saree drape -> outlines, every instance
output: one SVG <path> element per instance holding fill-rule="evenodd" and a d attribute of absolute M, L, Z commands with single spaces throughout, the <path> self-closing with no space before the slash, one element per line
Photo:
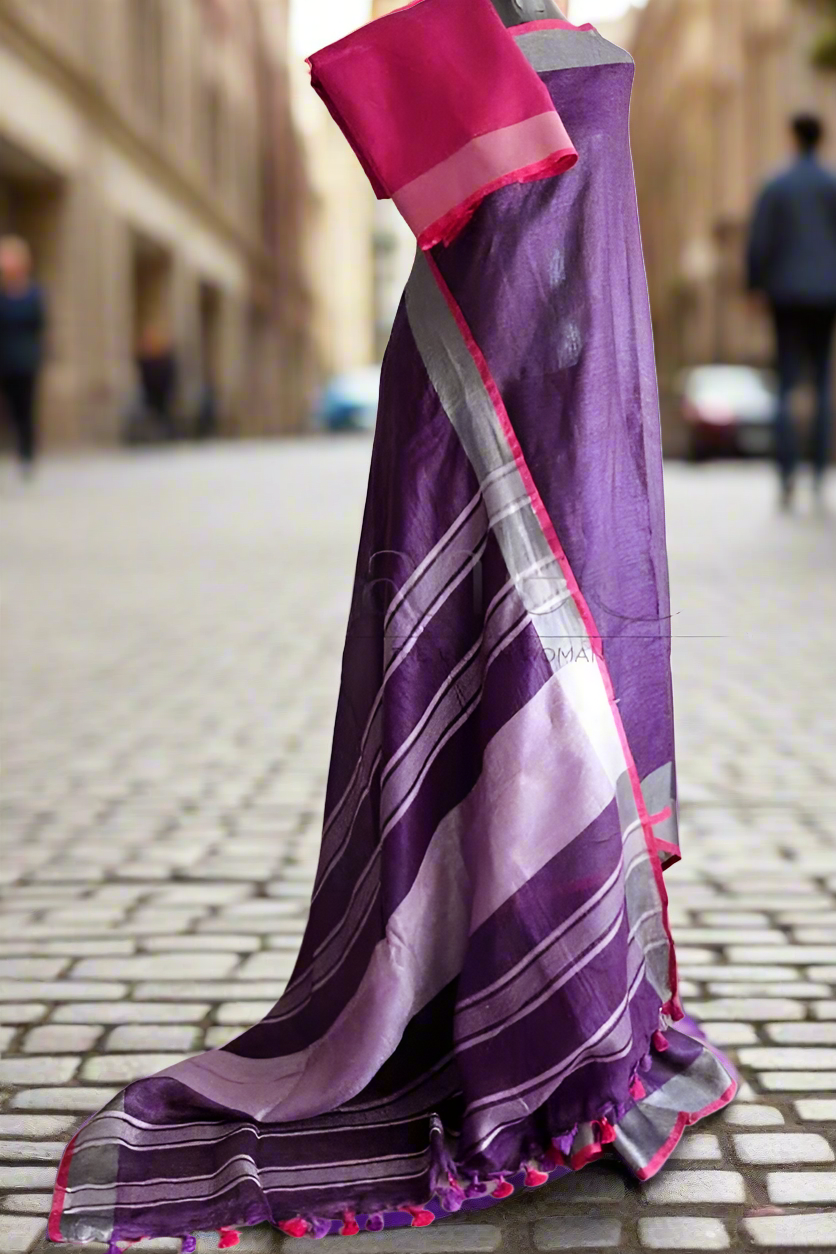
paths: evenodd
<path fill-rule="evenodd" d="M 627 129 L 633 67 L 628 55 L 593 31 L 550 20 L 504 29 L 488 0 L 421 0 L 311 58 L 312 77 L 380 193 L 399 197 L 420 244 L 384 361 L 377 429 L 344 656 L 318 872 L 302 950 L 285 994 L 264 1020 L 232 1042 L 130 1086 L 78 1132 L 61 1161 L 49 1231 L 54 1240 L 84 1241 L 179 1235 L 215 1228 L 230 1246 L 237 1226 L 268 1222 L 296 1236 L 429 1222 L 446 1211 L 493 1205 L 514 1190 L 614 1153 L 642 1180 L 660 1169 L 688 1126 L 733 1098 L 733 1071 L 683 1016 L 662 871 L 678 860 L 669 611 L 658 406 L 649 315 Z"/>

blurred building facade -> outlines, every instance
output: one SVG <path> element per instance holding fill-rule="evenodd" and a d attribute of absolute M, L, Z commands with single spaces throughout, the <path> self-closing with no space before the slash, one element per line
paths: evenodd
<path fill-rule="evenodd" d="M 294 114 L 303 149 L 305 180 L 309 190 L 301 250 L 311 295 L 309 324 L 320 383 L 335 374 L 371 364 L 375 356 L 374 333 L 373 235 L 374 195 L 356 156 L 319 96 L 312 88 L 304 55 L 293 58 L 291 74 Z"/>
<path fill-rule="evenodd" d="M 48 362 L 42 386 L 41 408 L 45 442 L 52 445 L 116 441 L 134 388 L 136 347 L 150 331 L 170 342 L 179 362 L 178 410 L 188 424 L 208 384 L 215 393 L 220 434 L 259 434 L 296 428 L 304 421 L 315 368 L 309 325 L 309 295 L 299 243 L 306 216 L 306 188 L 291 112 L 286 41 L 286 0 L 0 0 L 0 231 L 15 231 L 30 240 L 51 311 Z"/>
<path fill-rule="evenodd" d="M 390 201 L 377 201 L 357 158 L 320 98 L 313 92 L 303 57 L 298 57 L 294 66 L 295 110 L 305 149 L 311 204 L 305 243 L 306 266 L 312 289 L 312 327 L 321 373 L 325 377 L 370 364 L 381 359 L 414 254 L 416 240 Z M 341 27 L 341 33 L 402 6 L 405 0 L 368 0 L 368 4 L 355 6 Z M 337 37 L 333 29 L 322 43 Z"/>
<path fill-rule="evenodd" d="M 806 0 L 648 0 L 646 7 L 633 13 L 629 44 L 637 65 L 631 118 L 632 144 L 656 342 L 666 448 L 674 455 L 682 450 L 684 438 L 673 401 L 677 373 L 683 366 L 715 361 L 769 364 L 773 343 L 769 324 L 747 301 L 744 283 L 745 242 L 753 201 L 763 180 L 789 158 L 787 120 L 796 110 L 813 109 L 829 122 L 830 142 L 823 156 L 836 156 L 836 80 L 812 67 L 811 54 L 821 23 L 820 11 Z"/>

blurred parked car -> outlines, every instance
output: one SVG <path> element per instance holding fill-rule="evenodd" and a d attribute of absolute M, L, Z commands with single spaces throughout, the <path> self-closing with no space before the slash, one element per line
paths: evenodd
<path fill-rule="evenodd" d="M 316 418 L 319 425 L 330 431 L 344 431 L 373 430 L 376 421 L 381 372 L 379 365 L 349 371 L 334 377 L 323 390 L 317 409 Z"/>
<path fill-rule="evenodd" d="M 714 456 L 768 456 L 773 452 L 776 397 L 774 381 L 769 372 L 745 365 L 700 365 L 683 372 L 680 378 L 681 413 L 688 429 L 688 450 L 692 461 Z"/>

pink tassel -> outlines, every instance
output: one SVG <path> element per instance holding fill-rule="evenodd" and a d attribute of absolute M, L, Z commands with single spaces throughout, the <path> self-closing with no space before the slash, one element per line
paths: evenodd
<path fill-rule="evenodd" d="M 668 1043 L 664 1035 L 658 1028 L 654 1033 L 652 1039 L 653 1046 L 658 1053 L 665 1052 L 668 1048 Z"/>
<path fill-rule="evenodd" d="M 503 1177 L 500 1177 L 499 1182 L 492 1195 L 495 1199 L 503 1199 L 514 1193 L 514 1186 Z"/>
<path fill-rule="evenodd" d="M 550 1172 L 561 1166 L 565 1165 L 565 1156 L 562 1150 L 553 1142 L 544 1153 L 540 1164 L 542 1169 Z"/>
<path fill-rule="evenodd" d="M 616 1140 L 616 1130 L 605 1117 L 596 1121 L 600 1129 L 600 1141 L 601 1145 L 610 1144 Z"/>
<path fill-rule="evenodd" d="M 197 1246 L 197 1242 L 196 1237 L 192 1236 L 187 1236 L 182 1239 L 181 1254 L 196 1254 Z"/>
<path fill-rule="evenodd" d="M 360 1230 L 356 1220 L 355 1213 L 350 1211 L 346 1211 L 343 1216 L 343 1225 L 340 1230 L 340 1235 L 348 1236 L 358 1234 Z"/>
<path fill-rule="evenodd" d="M 431 1211 L 422 1208 L 407 1206 L 400 1208 L 412 1216 L 412 1221 L 411 1226 L 416 1227 L 422 1227 L 427 1226 L 434 1222 L 435 1216 Z"/>
<path fill-rule="evenodd" d="M 238 1245 L 240 1241 L 240 1235 L 236 1229 L 224 1227 L 219 1230 L 220 1241 L 217 1248 L 220 1249 L 232 1248 Z"/>
<path fill-rule="evenodd" d="M 383 1214 L 379 1213 L 368 1215 L 365 1226 L 368 1231 L 382 1231 L 385 1225 Z"/>
<path fill-rule="evenodd" d="M 546 1183 L 549 1177 L 547 1173 L 530 1166 L 526 1172 L 524 1183 L 526 1187 L 539 1187 Z"/>
<path fill-rule="evenodd" d="M 645 1087 L 637 1074 L 630 1085 L 629 1092 L 631 1097 L 638 1101 L 646 1097 L 647 1095 Z"/>
<path fill-rule="evenodd" d="M 279 1222 L 277 1227 L 288 1235 L 295 1237 L 302 1237 L 307 1235 L 308 1225 L 300 1216 L 292 1220 Z"/>

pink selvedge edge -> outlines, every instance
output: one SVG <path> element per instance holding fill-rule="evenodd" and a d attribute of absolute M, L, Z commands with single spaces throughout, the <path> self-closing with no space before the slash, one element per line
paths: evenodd
<path fill-rule="evenodd" d="M 651 855 L 651 864 L 662 908 L 663 925 L 669 942 L 669 981 L 671 997 L 661 1008 L 662 1013 L 676 1021 L 684 1016 L 678 994 L 678 973 L 673 939 L 670 927 L 668 897 L 661 864 L 657 855 L 656 841 L 635 764 L 618 707 L 611 678 L 602 653 L 601 637 L 526 461 L 506 408 L 486 360 L 459 306 L 432 256 L 426 255 L 438 286 L 454 318 L 490 398 L 533 509 L 552 552 L 559 564 L 574 602 L 586 629 L 601 675 L 614 723 L 621 745 L 638 815 L 647 847 Z"/>

